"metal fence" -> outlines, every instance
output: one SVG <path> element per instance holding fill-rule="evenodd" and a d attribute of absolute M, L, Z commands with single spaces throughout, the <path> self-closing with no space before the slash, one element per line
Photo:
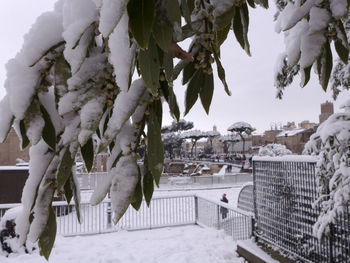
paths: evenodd
<path fill-rule="evenodd" d="M 239 211 L 233 208 L 222 202 L 215 202 L 211 200 L 201 197 L 195 197 L 196 209 L 196 219 L 197 224 L 218 229 L 223 229 L 226 234 L 232 236 L 234 240 L 242 240 L 250 238 L 252 235 L 252 215 L 243 211 Z"/>
<path fill-rule="evenodd" d="M 96 206 L 92 206 L 87 203 L 80 203 L 81 223 L 78 222 L 76 215 L 76 209 L 74 204 L 69 205 L 65 202 L 54 202 L 53 207 L 57 216 L 57 233 L 64 236 L 69 236 L 104 233 L 122 230 L 136 230 L 175 226 L 196 224 L 219 229 L 224 229 L 225 233 L 233 237 L 234 240 L 245 239 L 251 237 L 252 231 L 252 216 L 236 210 L 221 202 L 215 202 L 193 195 L 182 195 L 178 196 L 156 197 L 152 199 L 149 208 L 144 201 L 138 212 L 130 207 L 116 225 L 112 222 L 111 205 L 110 200 L 106 200 Z M 8 205 L 0 205 L 0 220 L 6 210 L 19 204 L 10 204 Z M 223 216 L 224 211 L 225 219 Z"/>
<path fill-rule="evenodd" d="M 322 242 L 313 236 L 313 226 L 317 219 L 320 212 L 320 207 L 313 207 L 313 204 L 317 197 L 315 174 L 315 162 L 285 161 L 280 159 L 277 161 L 272 161 L 254 160 L 253 164 L 254 196 L 254 209 L 256 222 L 254 233 L 257 237 L 276 247 L 278 247 L 302 262 L 308 262 L 321 263 L 325 262 L 336 263 L 341 263 L 350 262 L 350 217 L 348 212 L 342 216 L 338 217 L 335 223 L 331 227 L 331 235 L 323 239 Z"/>

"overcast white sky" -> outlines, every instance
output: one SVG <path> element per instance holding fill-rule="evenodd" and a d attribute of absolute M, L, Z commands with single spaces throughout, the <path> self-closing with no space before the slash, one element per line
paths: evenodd
<path fill-rule="evenodd" d="M 309 120 L 313 122 L 318 122 L 318 116 L 320 112 L 320 103 L 327 101 L 332 101 L 331 94 L 323 92 L 318 83 L 317 77 L 314 75 L 308 86 L 302 89 L 298 86 L 299 79 L 291 86 L 286 89 L 282 100 L 275 99 L 276 90 L 273 84 L 273 70 L 277 56 L 284 50 L 283 36 L 275 33 L 273 19 L 274 5 L 268 11 L 260 8 L 254 10 L 250 9 L 250 27 L 249 38 L 251 46 L 252 57 L 248 57 L 236 42 L 234 35 L 230 33 L 221 51 L 223 65 L 226 70 L 226 76 L 228 84 L 232 92 L 232 96 L 227 96 L 220 81 L 216 78 L 214 96 L 209 116 L 204 112 L 199 100 L 185 119 L 194 122 L 195 128 L 203 130 L 210 130 L 216 124 L 220 132 L 225 133 L 227 128 L 233 123 L 239 121 L 247 121 L 260 132 L 270 128 L 271 124 L 283 124 L 290 120 L 298 123 L 304 120 Z M 23 0 L 4 0 L 0 12 L 0 35 L 1 39 L 0 58 L 0 98 L 4 96 L 5 92 L 3 85 L 6 78 L 5 64 L 10 58 L 14 57 L 21 47 L 23 40 L 23 36 L 28 30 L 38 15 L 45 11 L 51 10 L 56 0 L 37 0 L 33 1 Z M 178 100 L 182 113 L 184 108 L 184 95 L 185 87 L 181 87 L 180 80 L 175 83 L 175 88 Z M 335 103 L 335 111 L 350 93 L 346 92 Z M 171 123 L 171 118 L 167 113 L 164 117 L 165 124 Z"/>

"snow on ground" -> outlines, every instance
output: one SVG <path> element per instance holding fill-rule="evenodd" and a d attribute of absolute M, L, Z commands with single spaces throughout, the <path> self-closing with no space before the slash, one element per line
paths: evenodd
<path fill-rule="evenodd" d="M 246 261 L 236 255 L 236 243 L 228 236 L 221 231 L 208 228 L 202 228 L 198 226 L 186 226 L 184 227 L 177 227 L 138 231 L 126 232 L 120 232 L 90 236 L 81 236 L 65 238 L 58 236 L 52 253 L 49 262 L 54 263 L 79 262 L 90 263 L 105 263 L 109 262 L 118 263 L 159 263 L 226 263 L 242 263 Z M 37 251 L 31 255 L 12 255 L 8 258 L 0 257 L 2 263 L 42 263 L 47 262 L 44 258 L 39 256 Z"/>

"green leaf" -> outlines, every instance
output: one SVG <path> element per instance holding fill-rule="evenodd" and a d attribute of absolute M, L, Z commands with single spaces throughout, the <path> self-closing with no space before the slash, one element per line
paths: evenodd
<path fill-rule="evenodd" d="M 173 58 L 170 53 L 166 52 L 168 53 L 164 53 L 163 62 L 163 67 L 165 71 L 166 78 L 170 83 L 173 79 L 174 69 L 173 62 Z"/>
<path fill-rule="evenodd" d="M 47 223 L 44 228 L 44 229 L 39 238 L 38 244 L 40 249 L 40 255 L 44 256 L 45 257 L 47 261 L 48 260 L 52 250 L 55 240 L 57 228 L 56 217 L 55 213 L 51 205 L 49 208 L 49 214 Z"/>
<path fill-rule="evenodd" d="M 147 154 L 145 157 L 144 165 L 144 169 L 143 186 L 143 192 L 147 206 L 149 207 L 153 194 L 154 190 L 154 184 L 153 179 L 154 179 L 152 174 L 150 170 L 149 169 L 147 161 Z"/>
<path fill-rule="evenodd" d="M 254 0 L 255 2 L 256 3 L 261 6 L 265 8 L 265 9 L 269 9 L 267 8 L 269 7 L 268 0 Z"/>
<path fill-rule="evenodd" d="M 166 3 L 163 4 L 166 6 L 167 15 L 169 19 L 173 22 L 177 22 L 180 26 L 181 24 L 181 11 L 180 6 L 178 1 L 170 0 L 162 0 Z"/>
<path fill-rule="evenodd" d="M 250 46 L 248 40 L 248 35 L 249 17 L 247 4 L 245 4 L 240 7 L 236 7 L 236 9 L 234 18 L 233 23 L 233 30 L 237 40 L 241 46 L 247 53 L 250 57 Z"/>
<path fill-rule="evenodd" d="M 217 31 L 216 35 L 217 37 L 217 44 L 218 48 L 222 45 L 227 38 L 229 31 L 231 27 L 231 24 L 229 24 L 221 30 Z"/>
<path fill-rule="evenodd" d="M 64 153 L 60 164 L 58 169 L 57 178 L 57 189 L 59 189 L 63 186 L 64 186 L 67 180 L 71 174 L 72 172 L 72 168 L 74 160 L 71 155 L 71 153 L 69 149 L 69 146 L 67 146 Z"/>
<path fill-rule="evenodd" d="M 24 120 L 22 120 L 20 121 L 20 125 L 21 141 L 21 148 L 24 149 L 28 146 L 30 142 L 26 134 L 26 130 L 24 122 Z"/>
<path fill-rule="evenodd" d="M 147 48 L 148 46 L 154 20 L 155 8 L 155 0 L 130 0 L 127 6 L 127 8 L 129 19 L 129 29 L 131 30 L 132 34 L 137 42 L 141 48 Z"/>
<path fill-rule="evenodd" d="M 70 180 L 71 182 L 71 177 L 73 176 L 72 173 L 66 182 L 64 186 L 64 191 L 65 197 L 67 201 L 67 202 L 69 205 L 71 201 L 73 196 L 73 192 L 72 190 Z"/>
<path fill-rule="evenodd" d="M 86 168 L 88 172 L 91 172 L 92 166 L 93 168 L 94 156 L 94 149 L 92 137 L 91 136 L 87 142 L 86 142 L 84 146 L 81 147 L 81 152 L 85 165 Z"/>
<path fill-rule="evenodd" d="M 151 171 L 154 177 L 155 182 L 157 186 L 159 186 L 159 182 L 163 169 L 164 156 L 164 152 L 161 135 L 161 127 L 159 123 L 159 116 L 157 116 L 157 111 L 154 107 L 150 107 L 150 114 L 147 120 L 148 131 L 147 136 L 148 140 L 147 141 L 147 153 L 148 163 Z"/>
<path fill-rule="evenodd" d="M 143 197 L 141 182 L 140 168 L 139 170 L 138 168 L 139 172 L 139 179 L 135 188 L 134 193 L 133 195 L 131 204 L 136 211 L 138 211 L 140 208 L 142 203 Z"/>
<path fill-rule="evenodd" d="M 182 85 L 184 85 L 191 79 L 195 72 L 196 71 L 194 67 L 195 63 L 193 62 L 191 62 L 187 64 L 186 65 L 183 70 L 183 74 Z"/>
<path fill-rule="evenodd" d="M 75 205 L 75 209 L 77 217 L 79 223 L 81 223 L 80 205 L 79 200 L 80 200 L 79 195 L 80 194 L 79 189 L 75 181 L 73 176 L 71 176 L 69 180 L 70 180 L 71 190 L 72 188 L 74 200 Z"/>
<path fill-rule="evenodd" d="M 42 114 L 43 118 L 45 122 L 45 125 L 42 132 L 42 136 L 43 140 L 47 143 L 48 147 L 49 145 L 54 152 L 56 148 L 56 134 L 54 126 L 52 122 L 49 114 L 46 110 L 44 106 L 41 103 L 40 105 L 40 110 Z"/>
<path fill-rule="evenodd" d="M 247 1 L 250 7 L 251 6 L 253 8 L 255 8 L 256 7 L 254 1 L 255 0 L 247 0 Z"/>
<path fill-rule="evenodd" d="M 149 43 L 149 46 L 147 50 L 141 50 L 139 54 L 139 64 L 142 77 L 148 89 L 153 95 L 157 95 L 157 92 L 159 81 L 160 62 L 159 62 L 157 46 L 152 38 Z"/>
<path fill-rule="evenodd" d="M 182 32 L 182 36 L 177 36 L 176 38 L 176 42 L 179 42 L 191 37 L 197 33 L 199 31 L 203 24 L 203 20 L 197 20 L 193 22 L 187 24 L 181 28 Z"/>
<path fill-rule="evenodd" d="M 225 91 L 230 97 L 231 95 L 231 91 L 229 90 L 228 85 L 225 78 L 225 71 L 222 65 L 218 55 L 214 49 L 214 51 L 213 53 L 217 67 L 217 69 L 218 75 L 224 86 Z"/>
<path fill-rule="evenodd" d="M 170 112 L 173 118 L 176 118 L 179 122 L 180 116 L 180 111 L 178 105 L 176 96 L 173 90 L 173 87 L 168 85 L 169 84 L 165 81 L 162 81 L 160 86 L 161 90 L 163 91 L 165 100 L 167 101 L 169 106 Z"/>
<path fill-rule="evenodd" d="M 332 53 L 329 42 L 327 41 L 324 46 L 324 49 L 321 56 L 322 56 L 321 59 L 322 60 L 321 67 L 320 66 L 321 71 L 317 72 L 319 73 L 319 80 L 321 85 L 325 92 L 327 89 L 328 83 L 330 78 L 333 66 L 333 62 Z"/>
<path fill-rule="evenodd" d="M 312 66 L 312 65 L 306 68 L 302 68 L 302 69 L 304 72 L 304 83 L 302 83 L 302 87 L 305 87 L 309 81 L 310 79 L 310 74 Z"/>
<path fill-rule="evenodd" d="M 162 125 L 162 119 L 163 113 L 162 108 L 162 104 L 160 100 L 155 100 L 151 105 L 151 106 L 157 117 L 160 128 Z"/>
<path fill-rule="evenodd" d="M 343 45 L 341 41 L 342 40 L 337 39 L 334 43 L 335 49 L 339 57 L 345 65 L 346 64 L 348 63 L 349 55 L 349 49 L 344 46 Z"/>
<path fill-rule="evenodd" d="M 234 5 L 226 11 L 215 19 L 215 23 L 214 27 L 218 30 L 217 31 L 221 30 L 225 28 L 229 25 L 231 25 L 233 19 L 235 15 L 235 12 L 236 10 Z"/>
<path fill-rule="evenodd" d="M 209 114 L 209 110 L 211 103 L 213 95 L 214 89 L 214 87 L 213 74 L 205 74 L 204 72 L 203 77 L 203 86 L 201 87 L 200 94 L 200 98 L 203 106 L 207 114 Z"/>
<path fill-rule="evenodd" d="M 176 119 L 178 122 L 180 119 L 180 112 L 179 107 L 178 105 L 176 96 L 173 90 L 173 87 L 169 87 L 169 98 L 168 102 L 170 111 L 171 113 Z"/>
<path fill-rule="evenodd" d="M 195 73 L 188 85 L 185 96 L 185 115 L 188 113 L 195 103 L 197 101 L 199 93 L 203 83 L 203 72 L 201 68 L 195 72 Z"/>
<path fill-rule="evenodd" d="M 7 129 L 4 135 L 3 141 L 0 140 L 0 143 L 4 142 L 4 140 L 5 142 L 7 138 L 9 133 L 10 133 L 15 117 L 13 115 L 9 123 L 8 122 L 8 126 L 6 127 Z"/>
<path fill-rule="evenodd" d="M 160 13 L 164 10 L 160 9 L 157 9 L 156 13 L 156 17 L 153 26 L 153 36 L 157 44 L 164 52 L 168 52 L 169 51 L 172 40 L 173 32 L 173 27 L 170 21 L 166 18 L 164 13 Z"/>
<path fill-rule="evenodd" d="M 189 26 L 191 23 L 191 13 L 190 9 L 186 0 L 181 0 L 181 8 L 182 14 L 185 19 L 186 22 Z"/>

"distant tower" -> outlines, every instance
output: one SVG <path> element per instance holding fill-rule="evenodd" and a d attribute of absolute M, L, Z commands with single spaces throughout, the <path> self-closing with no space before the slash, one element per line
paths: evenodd
<path fill-rule="evenodd" d="M 217 132 L 215 131 L 217 131 L 217 126 L 215 124 L 213 127 L 213 131 Z"/>
<path fill-rule="evenodd" d="M 331 116 L 334 112 L 334 107 L 332 102 L 330 102 L 326 101 L 326 102 L 321 104 L 321 114 L 319 116 L 319 120 L 320 124 L 326 120 L 327 120 L 329 116 Z"/>

